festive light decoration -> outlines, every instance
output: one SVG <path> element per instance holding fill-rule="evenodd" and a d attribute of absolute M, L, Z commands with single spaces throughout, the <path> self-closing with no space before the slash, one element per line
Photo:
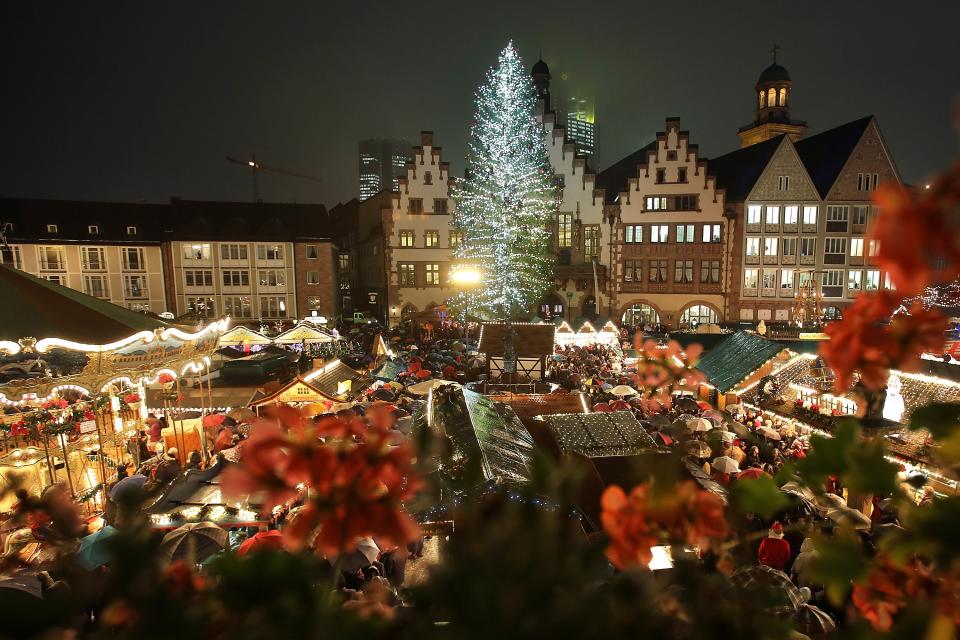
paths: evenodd
<path fill-rule="evenodd" d="M 536 95 L 532 82 L 511 42 L 501 52 L 497 65 L 488 71 L 485 83 L 477 90 L 475 122 L 472 127 L 467 176 L 454 185 L 453 196 L 457 204 L 453 217 L 454 226 L 463 232 L 464 241 L 454 254 L 457 261 L 484 267 L 480 285 L 453 297 L 453 306 L 491 317 L 502 315 L 509 318 L 523 315 L 550 286 L 552 263 L 550 255 L 552 226 L 559 207 L 559 193 L 549 162 L 542 128 L 535 116 Z"/>

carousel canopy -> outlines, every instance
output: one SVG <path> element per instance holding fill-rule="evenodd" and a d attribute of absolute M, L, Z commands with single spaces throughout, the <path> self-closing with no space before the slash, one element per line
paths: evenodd
<path fill-rule="evenodd" d="M 17 341 L 21 338 L 57 338 L 90 345 L 107 344 L 121 340 L 141 331 L 152 331 L 169 327 L 166 323 L 156 318 L 121 307 L 15 269 L 6 265 L 0 265 L 0 298 L 8 301 L 0 310 L 0 340 Z"/>
<path fill-rule="evenodd" d="M 274 338 L 274 342 L 278 344 L 317 343 L 323 343 L 334 342 L 336 339 L 332 335 L 313 325 L 308 323 L 300 323 L 294 327 L 280 334 Z"/>
<path fill-rule="evenodd" d="M 220 336 L 219 345 L 224 346 L 255 345 L 267 345 L 272 343 L 272 340 L 266 336 L 242 325 L 238 325 Z"/>

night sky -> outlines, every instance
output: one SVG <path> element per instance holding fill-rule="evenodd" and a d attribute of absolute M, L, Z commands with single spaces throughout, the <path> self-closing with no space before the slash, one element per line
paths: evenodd
<path fill-rule="evenodd" d="M 1 3 L 3 95 L 0 196 L 164 202 L 172 196 L 194 199 L 250 200 L 249 172 L 223 159 L 255 153 L 262 162 L 324 177 L 321 184 L 264 174 L 260 183 L 264 200 L 334 203 L 357 196 L 357 140 L 369 137 L 404 137 L 418 144 L 420 129 L 431 129 L 457 176 L 463 171 L 473 92 L 507 40 L 512 38 L 529 68 L 541 52 L 556 77 L 562 69 L 570 83 L 595 93 L 597 105 L 598 165 L 601 169 L 649 141 L 668 116 L 679 116 L 704 155 L 715 156 L 737 148 L 736 128 L 752 120 L 753 86 L 775 41 L 781 46 L 779 60 L 793 75 L 792 116 L 807 121 L 813 134 L 870 113 L 875 114 L 905 181 L 918 182 L 957 156 L 952 114 L 960 85 L 957 2 L 682 2 L 610 1 L 489 2 L 345 1 L 262 2 L 205 0 L 149 2 L 20 0 Z"/>

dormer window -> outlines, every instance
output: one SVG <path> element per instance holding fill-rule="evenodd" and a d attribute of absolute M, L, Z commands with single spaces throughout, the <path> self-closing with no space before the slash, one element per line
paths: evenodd
<path fill-rule="evenodd" d="M 54 224 L 46 224 L 46 229 L 48 233 L 58 233 L 58 225 Z"/>
<path fill-rule="evenodd" d="M 88 228 L 88 233 L 91 235 L 99 235 L 99 229 L 98 225 L 89 225 Z"/>
<path fill-rule="evenodd" d="M 127 225 L 126 230 L 127 235 L 136 235 L 137 233 L 137 227 L 135 226 L 128 226 Z"/>

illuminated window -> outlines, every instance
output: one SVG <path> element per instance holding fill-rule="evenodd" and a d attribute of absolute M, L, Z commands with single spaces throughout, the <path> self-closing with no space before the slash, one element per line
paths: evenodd
<path fill-rule="evenodd" d="M 439 264 L 435 263 L 429 263 L 425 265 L 425 281 L 427 285 L 434 286 L 438 286 L 440 282 Z"/>
<path fill-rule="evenodd" d="M 557 230 L 558 236 L 558 247 L 563 248 L 568 248 L 572 246 L 572 213 L 558 213 L 558 226 Z"/>
<path fill-rule="evenodd" d="M 646 205 L 646 210 L 667 210 L 667 198 L 664 196 L 648 196 L 645 201 Z"/>
<path fill-rule="evenodd" d="M 454 230 L 449 232 L 449 248 L 457 248 L 463 245 L 463 241 L 464 235 L 462 231 Z"/>
<path fill-rule="evenodd" d="M 62 247 L 52 246 L 40 246 L 37 250 L 39 261 L 40 270 L 65 270 L 65 261 Z"/>
<path fill-rule="evenodd" d="M 258 282 L 261 287 L 285 287 L 285 272 L 282 270 L 270 269 L 272 270 L 260 270 L 258 273 Z"/>
<path fill-rule="evenodd" d="M 145 275 L 124 275 L 124 294 L 125 298 L 147 298 L 147 280 Z"/>
<path fill-rule="evenodd" d="M 866 273 L 865 289 L 868 291 L 874 291 L 879 290 L 880 287 L 881 275 L 879 270 L 867 270 Z"/>
<path fill-rule="evenodd" d="M 400 286 L 416 286 L 416 278 L 415 263 L 398 263 L 399 275 L 399 282 Z"/>
<path fill-rule="evenodd" d="M 664 243 L 668 242 L 668 225 L 652 225 L 651 228 L 650 242 L 655 243 Z"/>
<path fill-rule="evenodd" d="M 746 256 L 760 256 L 760 238 L 756 237 L 748 237 L 746 240 Z"/>
<path fill-rule="evenodd" d="M 763 289 L 770 290 L 775 289 L 777 285 L 777 269 L 763 269 L 761 276 L 761 284 Z"/>
<path fill-rule="evenodd" d="M 627 225 L 625 228 L 625 243 L 641 243 L 643 240 L 643 229 L 642 225 Z"/>
<path fill-rule="evenodd" d="M 761 205 L 748 205 L 747 224 L 759 224 L 761 220 Z"/>
<path fill-rule="evenodd" d="M 186 297 L 186 307 L 187 313 L 206 318 L 215 316 L 215 303 L 213 298 L 205 297 Z"/>
<path fill-rule="evenodd" d="M 759 269 L 745 269 L 744 272 L 744 289 L 755 289 L 758 287 L 759 273 Z"/>
<path fill-rule="evenodd" d="M 660 319 L 658 313 L 651 305 L 640 303 L 631 305 L 625 312 L 622 318 L 624 324 L 632 326 L 642 326 L 655 325 L 660 323 Z"/>
<path fill-rule="evenodd" d="M 345 252 L 338 253 L 338 267 L 341 272 L 350 270 L 350 254 Z"/>
<path fill-rule="evenodd" d="M 211 245 L 208 243 L 196 243 L 192 244 L 183 244 L 183 256 L 184 260 L 209 260 L 211 256 Z"/>
<path fill-rule="evenodd" d="M 283 260 L 283 247 L 278 244 L 257 244 L 257 256 L 258 260 L 265 260 L 278 261 Z"/>
<path fill-rule="evenodd" d="M 792 289 L 794 284 L 794 271 L 790 269 L 782 269 L 781 272 L 780 285 L 781 289 Z"/>
<path fill-rule="evenodd" d="M 439 232 L 435 230 L 428 230 L 430 231 L 425 231 L 424 236 L 425 247 L 429 248 L 438 246 L 439 242 Z"/>
<path fill-rule="evenodd" d="M 773 87 L 768 90 L 767 101 L 768 106 L 776 106 L 776 91 Z"/>
<path fill-rule="evenodd" d="M 721 242 L 721 224 L 703 224 L 702 242 L 707 243 L 717 243 Z"/>
<path fill-rule="evenodd" d="M 799 208 L 798 206 L 787 206 L 784 210 L 784 224 L 789 225 L 793 225 L 797 224 L 798 220 Z"/>
<path fill-rule="evenodd" d="M 583 243 L 584 241 L 584 256 L 587 260 L 598 255 L 599 249 L 599 225 L 586 225 L 584 228 Z"/>
<path fill-rule="evenodd" d="M 400 247 L 413 247 L 415 242 L 415 235 L 413 231 L 409 230 L 404 230 L 399 232 Z"/>
<path fill-rule="evenodd" d="M 681 314 L 680 322 L 682 325 L 695 326 L 706 324 L 715 324 L 718 320 L 718 315 L 712 308 L 706 305 L 692 305 Z"/>
<path fill-rule="evenodd" d="M 774 237 L 768 237 L 764 239 L 764 256 L 777 256 L 777 250 L 778 238 Z"/>
<path fill-rule="evenodd" d="M 779 106 L 786 106 L 787 92 L 786 88 L 779 88 L 779 100 L 778 102 Z"/>
<path fill-rule="evenodd" d="M 779 218 L 780 206 L 767 206 L 766 209 L 766 224 L 779 224 Z"/>
<path fill-rule="evenodd" d="M 634 281 L 638 282 L 642 282 L 642 260 L 626 260 L 624 263 L 624 271 L 623 273 L 625 281 L 630 282 Z"/>
<path fill-rule="evenodd" d="M 803 211 L 803 225 L 817 225 L 817 213 L 818 209 L 815 205 L 813 206 L 804 206 Z"/>
<path fill-rule="evenodd" d="M 860 291 L 862 284 L 862 271 L 858 270 L 852 270 L 848 272 L 848 290 L 854 292 Z"/>
<path fill-rule="evenodd" d="M 850 255 L 853 257 L 863 257 L 863 242 L 864 242 L 862 238 L 852 238 L 850 241 Z"/>
<path fill-rule="evenodd" d="M 691 224 L 687 225 L 676 225 L 676 243 L 690 243 L 695 242 L 695 232 L 694 234 L 695 225 Z"/>
<path fill-rule="evenodd" d="M 674 282 L 676 283 L 689 284 L 693 282 L 693 260 L 676 260 L 674 267 Z"/>
<path fill-rule="evenodd" d="M 235 318 L 252 318 L 252 309 L 251 298 L 248 296 L 225 296 L 223 299 L 225 314 Z"/>
<path fill-rule="evenodd" d="M 758 100 L 758 104 L 759 108 L 763 108 L 766 106 L 765 97 L 766 96 L 765 92 L 761 90 L 760 92 L 759 90 Z"/>
<path fill-rule="evenodd" d="M 266 318 L 287 318 L 287 313 L 286 301 L 285 297 L 267 296 L 260 296 L 260 316 Z"/>

